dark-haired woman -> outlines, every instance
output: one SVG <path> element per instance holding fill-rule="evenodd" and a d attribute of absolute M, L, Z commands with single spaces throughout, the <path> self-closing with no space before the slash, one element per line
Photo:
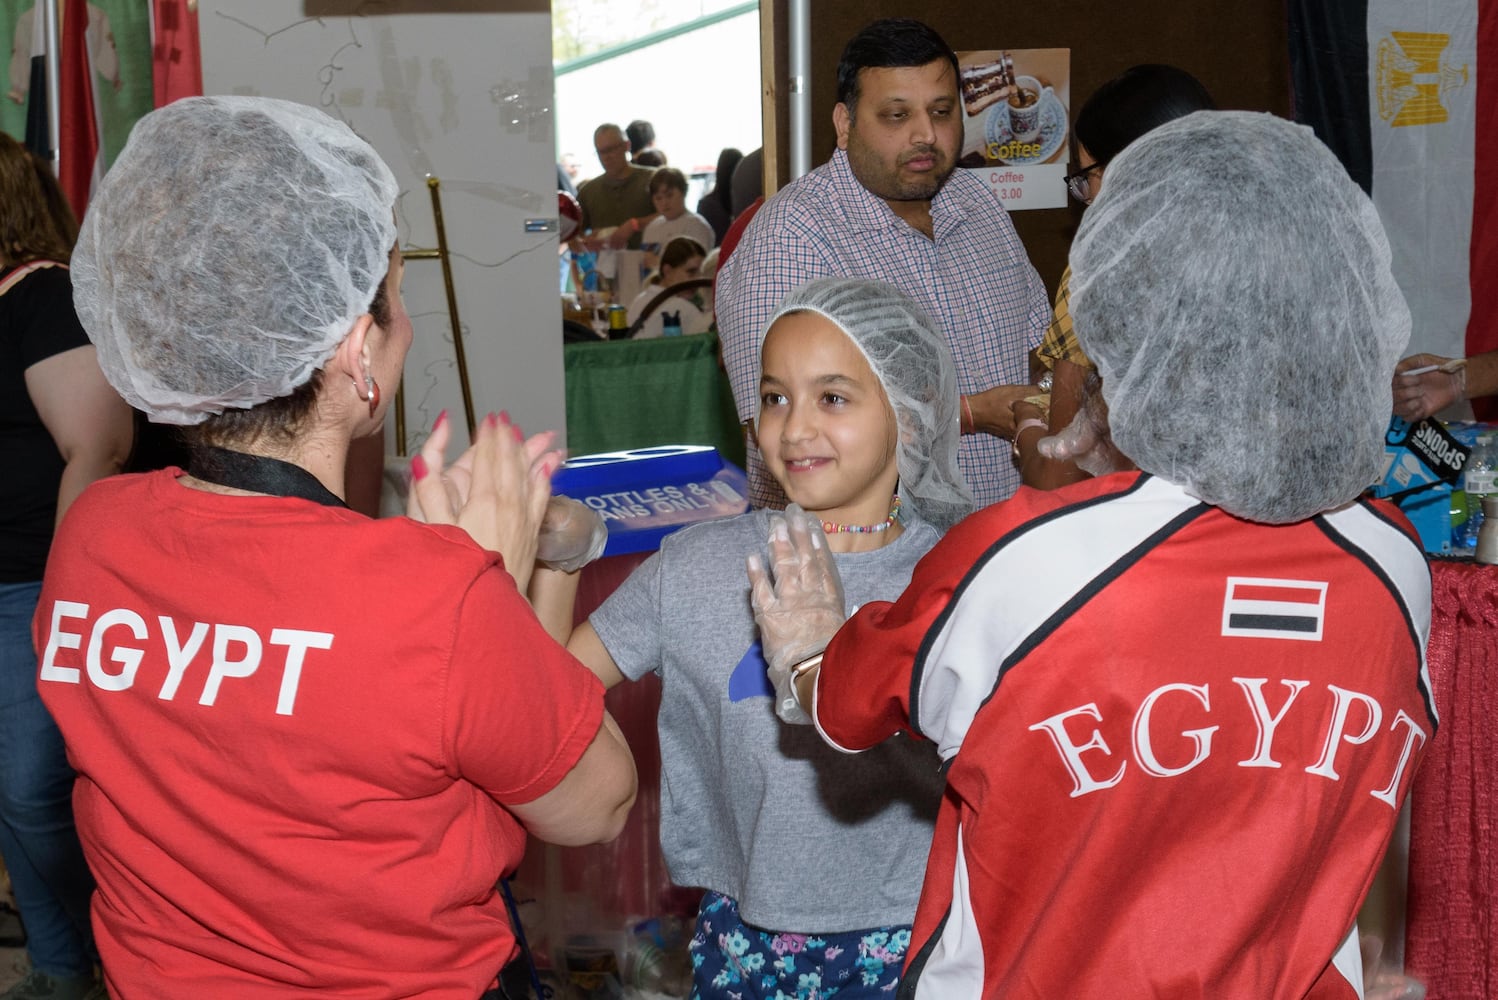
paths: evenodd
<path fill-rule="evenodd" d="M 1088 206 L 1100 190 L 1107 165 L 1130 143 L 1160 125 L 1200 110 L 1216 108 L 1204 86 L 1192 75 L 1171 65 L 1147 64 L 1132 67 L 1099 87 L 1081 108 L 1074 125 L 1076 168 L 1065 178 L 1071 198 Z M 1048 490 L 1089 476 L 1072 461 L 1046 458 L 1035 449 L 1040 439 L 1063 431 L 1079 411 L 1088 379 L 1097 372 L 1078 342 L 1069 314 L 1069 266 L 1060 279 L 1051 324 L 1035 355 L 1046 371 L 1040 383 L 1049 390 L 1049 399 L 1033 398 L 1013 404 L 1015 420 L 1014 448 L 1025 484 Z"/>
<path fill-rule="evenodd" d="M 743 156 L 740 150 L 729 147 L 722 150 L 719 155 L 713 188 L 700 198 L 697 207 L 697 213 L 708 221 L 714 232 L 714 245 L 721 244 L 734 218 L 732 207 L 732 179 L 734 171 Z"/>
<path fill-rule="evenodd" d="M 74 825 L 71 797 L 73 776 L 58 729 L 37 695 L 37 664 L 31 628 L 55 527 L 85 485 L 120 471 L 132 444 L 132 412 L 103 378 L 95 353 L 74 312 L 68 263 L 78 228 L 47 167 L 12 138 L 0 134 L 0 341 L 0 460 L 7 472 L 0 479 L 0 776 L 0 843 L 28 939 L 31 973 L 3 995 L 4 1000 L 27 1000 L 32 997 L 83 998 L 95 987 L 88 905 L 92 884 Z"/>

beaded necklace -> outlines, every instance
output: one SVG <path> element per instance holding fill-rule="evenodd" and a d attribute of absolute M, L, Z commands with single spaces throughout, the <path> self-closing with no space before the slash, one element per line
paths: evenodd
<path fill-rule="evenodd" d="M 847 533 L 876 533 L 885 531 L 891 527 L 898 518 L 901 508 L 901 500 L 897 492 L 893 498 L 892 506 L 887 517 L 883 522 L 872 525 L 849 525 L 826 521 L 821 522 L 825 534 Z"/>

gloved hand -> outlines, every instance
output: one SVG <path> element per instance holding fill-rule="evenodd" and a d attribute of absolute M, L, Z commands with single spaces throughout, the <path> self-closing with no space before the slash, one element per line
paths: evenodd
<path fill-rule="evenodd" d="M 772 514 L 769 544 L 770 566 L 767 570 L 757 553 L 748 557 L 752 604 L 771 683 L 775 691 L 777 715 L 785 722 L 810 722 L 810 718 L 801 708 L 790 680 L 793 666 L 823 651 L 846 617 L 841 579 L 819 522 L 793 503 L 781 514 Z"/>
<path fill-rule="evenodd" d="M 601 556 L 607 541 L 607 527 L 599 513 L 581 502 L 565 496 L 553 495 L 549 500 L 541 525 L 536 560 L 552 569 L 572 573 Z"/>
<path fill-rule="evenodd" d="M 1362 956 L 1364 979 L 1364 995 L 1367 1000 L 1423 1000 L 1426 993 L 1425 984 L 1404 975 L 1396 968 L 1384 969 L 1382 961 L 1384 947 L 1382 939 L 1376 935 L 1365 934 L 1360 937 L 1360 949 Z"/>
<path fill-rule="evenodd" d="M 1060 461 L 1071 461 L 1090 476 L 1101 476 L 1132 467 L 1132 463 L 1121 454 L 1113 444 L 1105 416 L 1101 411 L 1101 399 L 1088 398 L 1067 427 L 1057 434 L 1041 438 L 1037 445 L 1038 453 L 1047 458 Z"/>
<path fill-rule="evenodd" d="M 1392 381 L 1393 413 L 1413 423 L 1430 416 L 1465 398 L 1466 376 L 1465 359 L 1451 359 L 1431 354 L 1417 354 L 1402 360 L 1396 367 Z M 1421 372 L 1413 375 L 1407 373 L 1412 371 Z"/>

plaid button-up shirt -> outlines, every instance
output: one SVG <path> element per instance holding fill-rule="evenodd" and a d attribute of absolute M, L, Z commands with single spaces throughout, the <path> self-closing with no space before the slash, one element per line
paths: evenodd
<path fill-rule="evenodd" d="M 1079 344 L 1069 312 L 1069 291 L 1070 269 L 1069 265 L 1063 272 L 1056 294 L 1052 321 L 1038 349 L 1037 357 L 1046 368 L 1054 370 L 1056 361 L 1064 360 L 1089 369 L 1096 369 Z"/>
<path fill-rule="evenodd" d="M 788 292 L 811 279 L 829 276 L 856 276 L 886 281 L 913 296 L 941 326 L 954 356 L 960 392 L 969 395 L 997 385 L 1029 383 L 1028 354 L 1046 329 L 1051 315 L 1044 286 L 1030 262 L 1001 203 L 984 182 L 964 169 L 955 170 L 931 203 L 934 240 L 915 230 L 857 181 L 841 149 L 827 163 L 782 189 L 761 208 L 718 277 L 716 307 L 725 363 L 741 420 L 752 420 L 758 409 L 759 350 L 768 320 Z M 1009 497 L 1021 482 L 1008 442 L 983 434 L 963 436 L 958 460 L 980 507 Z M 783 505 L 784 498 L 750 446 L 751 498 L 756 505 Z"/>

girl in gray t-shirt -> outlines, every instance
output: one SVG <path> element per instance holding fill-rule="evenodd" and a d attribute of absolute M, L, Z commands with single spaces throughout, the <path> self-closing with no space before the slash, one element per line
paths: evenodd
<path fill-rule="evenodd" d="M 889 997 L 903 962 L 943 784 L 937 755 L 928 744 L 899 739 L 855 758 L 829 749 L 811 728 L 780 726 L 753 619 L 745 563 L 751 553 L 766 558 L 769 514 L 756 512 L 696 525 L 673 534 L 572 636 L 568 648 L 610 686 L 655 670 L 663 682 L 658 726 L 662 759 L 661 830 L 663 852 L 674 882 L 707 889 L 692 945 L 696 997 L 824 995 L 835 987 L 840 998 Z M 848 608 L 899 596 L 917 562 L 944 530 L 971 510 L 971 497 L 956 463 L 960 405 L 953 362 L 940 332 L 914 302 L 890 285 L 836 277 L 812 282 L 788 295 L 761 341 L 761 404 L 753 427 L 768 466 L 791 500 L 820 519 L 844 582 Z"/>

